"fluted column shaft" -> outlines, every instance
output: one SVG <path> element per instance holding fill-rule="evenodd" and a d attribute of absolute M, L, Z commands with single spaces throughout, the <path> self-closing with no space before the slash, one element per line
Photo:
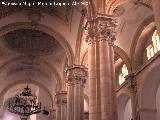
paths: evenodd
<path fill-rule="evenodd" d="M 84 110 L 84 103 L 83 105 L 84 101 L 84 97 L 83 92 L 84 85 L 83 87 L 84 83 L 82 82 L 80 83 L 78 83 L 74 85 L 74 93 L 75 91 L 74 96 L 75 94 L 74 99 L 74 104 L 75 102 L 74 107 L 74 120 L 83 120 Z"/>
<path fill-rule="evenodd" d="M 89 36 L 88 40 L 89 44 L 88 53 L 88 65 L 89 71 L 88 69 L 89 75 L 89 120 L 98 120 L 96 119 L 103 120 L 117 120 L 117 112 L 115 98 L 114 79 L 114 57 L 113 42 L 115 39 L 115 29 L 116 25 L 115 24 L 115 20 L 109 17 L 107 18 L 101 17 L 99 17 L 91 22 L 88 31 L 88 36 Z"/>
<path fill-rule="evenodd" d="M 115 21 L 111 18 L 107 17 L 109 18 L 99 18 L 98 21 L 98 27 L 99 41 L 100 41 L 99 45 L 100 63 L 100 76 L 101 94 L 101 120 L 116 120 L 117 118 L 117 112 L 115 98 L 114 83 L 114 79 L 113 74 L 114 76 L 113 59 L 113 49 L 111 44 L 115 39 Z"/>
<path fill-rule="evenodd" d="M 88 72 L 89 88 L 89 120 L 98 120 L 98 119 L 100 120 L 100 116 L 98 116 L 98 111 L 99 113 L 97 103 L 97 89 L 99 86 L 97 84 L 97 66 L 96 68 L 97 64 L 96 65 L 97 58 L 96 60 L 97 53 L 97 49 L 100 49 L 98 48 L 97 47 L 97 43 L 96 45 L 97 37 L 97 23 L 96 25 L 97 21 L 95 20 L 89 22 L 88 32 L 88 36 L 87 40 L 88 44 Z M 100 96 L 99 99 L 100 101 Z"/>
<path fill-rule="evenodd" d="M 67 115 L 66 117 L 67 113 L 67 92 L 66 91 L 62 91 L 60 92 L 61 102 L 61 120 L 66 120 L 66 119 Z"/>
<path fill-rule="evenodd" d="M 80 120 L 84 120 L 84 85 L 83 81 L 80 85 L 80 97 L 81 95 L 80 102 Z"/>
<path fill-rule="evenodd" d="M 104 41 L 101 41 L 100 44 L 100 74 L 101 90 L 101 114 L 102 120 L 109 120 L 107 119 L 111 120 L 112 118 L 110 110 L 111 110 L 111 91 L 112 93 L 111 88 L 112 90 L 111 85 L 111 76 L 110 69 L 111 71 L 110 67 L 109 52 L 109 47 L 108 42 Z"/>
<path fill-rule="evenodd" d="M 155 18 L 156 26 L 156 27 L 158 31 L 159 37 L 160 35 L 160 21 L 159 23 L 160 19 L 160 11 L 159 13 L 160 9 L 160 6 L 159 8 L 160 4 L 160 0 L 152 0 L 152 4 Z"/>
<path fill-rule="evenodd" d="M 81 98 L 80 93 L 80 84 L 75 84 L 74 89 L 75 89 L 74 94 L 75 95 L 74 98 L 74 104 L 75 102 L 74 107 L 74 120 L 77 120 L 75 119 L 80 120 L 81 111 L 80 108 L 80 101 L 81 103 L 80 99 L 81 100 L 80 96 Z"/>
<path fill-rule="evenodd" d="M 74 97 L 74 86 L 73 85 L 69 85 L 68 88 L 67 102 L 67 120 L 73 120 L 73 111 Z"/>
<path fill-rule="evenodd" d="M 70 120 L 83 120 L 83 116 L 84 112 L 83 106 L 82 106 L 84 101 L 83 94 L 83 90 L 84 84 L 86 80 L 87 74 L 87 70 L 84 66 L 80 65 L 71 65 L 73 66 L 69 66 L 66 72 L 67 72 L 67 82 L 69 86 L 73 86 L 74 92 L 74 94 L 73 99 L 74 97 L 73 108 L 74 108 L 73 111 L 73 119 Z M 71 106 L 66 106 L 69 107 Z"/>

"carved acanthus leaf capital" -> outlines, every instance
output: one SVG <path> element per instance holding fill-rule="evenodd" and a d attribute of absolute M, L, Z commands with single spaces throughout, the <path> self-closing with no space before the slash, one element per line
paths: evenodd
<path fill-rule="evenodd" d="M 112 42 L 115 41 L 116 31 L 116 25 L 117 27 L 116 22 L 114 19 L 110 18 L 106 18 L 104 19 L 99 19 L 98 24 L 98 35 L 99 41 L 103 41 L 104 40 Z"/>
<path fill-rule="evenodd" d="M 89 36 L 92 40 L 95 36 L 96 37 L 98 30 L 96 26 L 91 26 L 93 27 L 88 27 L 88 38 Z"/>
<path fill-rule="evenodd" d="M 86 82 L 87 76 L 87 68 L 85 66 L 81 65 L 72 65 L 71 67 L 70 65 L 66 71 L 66 72 L 67 81 L 66 81 L 69 85 L 80 84 L 84 84 Z"/>
<path fill-rule="evenodd" d="M 59 91 L 61 92 L 57 92 L 55 96 L 55 101 L 56 105 L 66 105 L 67 103 L 67 91 Z"/>
<path fill-rule="evenodd" d="M 96 41 L 98 33 L 97 22 L 97 21 L 98 20 L 94 19 L 90 21 L 87 21 L 87 23 L 88 23 L 86 27 L 87 33 L 86 42 L 88 42 L 88 44 L 94 43 Z"/>

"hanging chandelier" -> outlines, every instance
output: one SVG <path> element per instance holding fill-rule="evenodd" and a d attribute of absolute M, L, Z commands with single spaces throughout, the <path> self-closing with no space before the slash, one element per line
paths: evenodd
<path fill-rule="evenodd" d="M 38 104 L 37 96 L 36 96 L 31 93 L 31 89 L 30 89 L 27 84 L 27 87 L 25 87 L 21 94 L 17 95 L 9 101 L 8 106 L 8 111 L 15 114 L 19 115 L 21 120 L 27 120 L 30 115 L 36 114 L 40 112 L 41 112 L 41 105 L 40 101 Z"/>
<path fill-rule="evenodd" d="M 27 85 L 21 93 L 15 96 L 11 99 L 9 100 L 8 105 L 7 107 L 9 112 L 19 115 L 21 120 L 28 120 L 30 115 L 36 114 L 41 112 L 42 105 L 40 101 L 39 103 L 38 100 L 37 96 L 32 93 L 30 87 L 29 89 L 28 84 L 29 80 L 31 83 L 31 77 L 33 69 L 34 71 L 34 66 L 32 65 L 36 64 L 34 61 L 35 57 L 39 56 L 41 52 L 42 49 L 37 48 L 39 44 L 37 44 L 38 37 L 35 37 L 41 35 L 41 33 L 34 32 L 34 30 L 30 30 L 32 31 L 27 31 L 24 33 L 29 33 L 28 36 L 25 37 L 28 39 L 22 38 L 20 42 L 17 38 L 18 42 L 14 44 L 18 46 L 16 47 L 21 49 L 18 49 L 24 52 L 23 54 L 30 60 L 29 65 L 28 63 L 26 64 L 30 66 L 28 67 L 26 67 L 28 79 Z M 10 42 L 13 43 L 13 42 L 14 41 Z M 22 35 L 24 35 L 23 33 Z"/>

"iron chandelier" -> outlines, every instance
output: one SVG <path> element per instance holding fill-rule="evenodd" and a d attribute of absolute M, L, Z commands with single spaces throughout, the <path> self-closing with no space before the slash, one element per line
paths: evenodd
<path fill-rule="evenodd" d="M 27 120 L 30 115 L 39 113 L 40 111 L 41 113 L 41 105 L 40 101 L 38 104 L 37 100 L 37 96 L 36 96 L 31 93 L 31 89 L 30 89 L 27 84 L 27 87 L 25 87 L 21 94 L 17 95 L 9 101 L 8 106 L 8 111 L 12 113 L 16 114 L 20 116 L 21 120 Z"/>

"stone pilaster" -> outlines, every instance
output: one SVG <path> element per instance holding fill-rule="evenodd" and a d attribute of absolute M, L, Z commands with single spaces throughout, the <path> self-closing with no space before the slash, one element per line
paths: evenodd
<path fill-rule="evenodd" d="M 100 77 L 101 95 L 101 120 L 116 120 L 117 118 L 116 100 L 115 100 L 114 75 L 113 59 L 114 54 L 113 47 L 113 42 L 115 39 L 115 34 L 116 22 L 110 17 L 105 18 L 101 17 L 99 18 L 98 19 L 98 35 L 99 47 L 100 65 Z"/>
<path fill-rule="evenodd" d="M 160 37 L 160 21 L 159 23 L 160 19 L 160 11 L 159 13 L 160 10 L 160 6 L 159 8 L 160 4 L 160 0 L 152 0 L 152 4 L 154 15 L 155 16 L 156 28 L 158 32 L 158 33 Z"/>
<path fill-rule="evenodd" d="M 84 103 L 83 92 L 84 84 L 86 80 L 87 74 L 87 70 L 84 66 L 80 65 L 72 65 L 71 67 L 70 65 L 66 71 L 67 79 L 68 86 L 73 88 L 74 95 L 72 96 L 73 100 L 74 100 L 72 104 L 73 108 L 72 107 L 73 113 L 69 113 L 72 114 L 73 114 L 73 119 L 70 120 L 83 120 L 84 108 L 83 101 Z M 68 100 L 71 100 L 69 97 Z M 69 107 L 71 106 L 66 106 Z"/>
<path fill-rule="evenodd" d="M 126 79 L 129 83 L 129 87 L 128 87 L 130 94 L 131 100 L 132 114 L 132 118 L 133 120 L 137 120 L 137 98 L 136 100 L 137 96 L 136 94 L 137 92 L 137 87 L 136 80 L 134 78 L 134 74 L 131 74 L 127 76 Z"/>

